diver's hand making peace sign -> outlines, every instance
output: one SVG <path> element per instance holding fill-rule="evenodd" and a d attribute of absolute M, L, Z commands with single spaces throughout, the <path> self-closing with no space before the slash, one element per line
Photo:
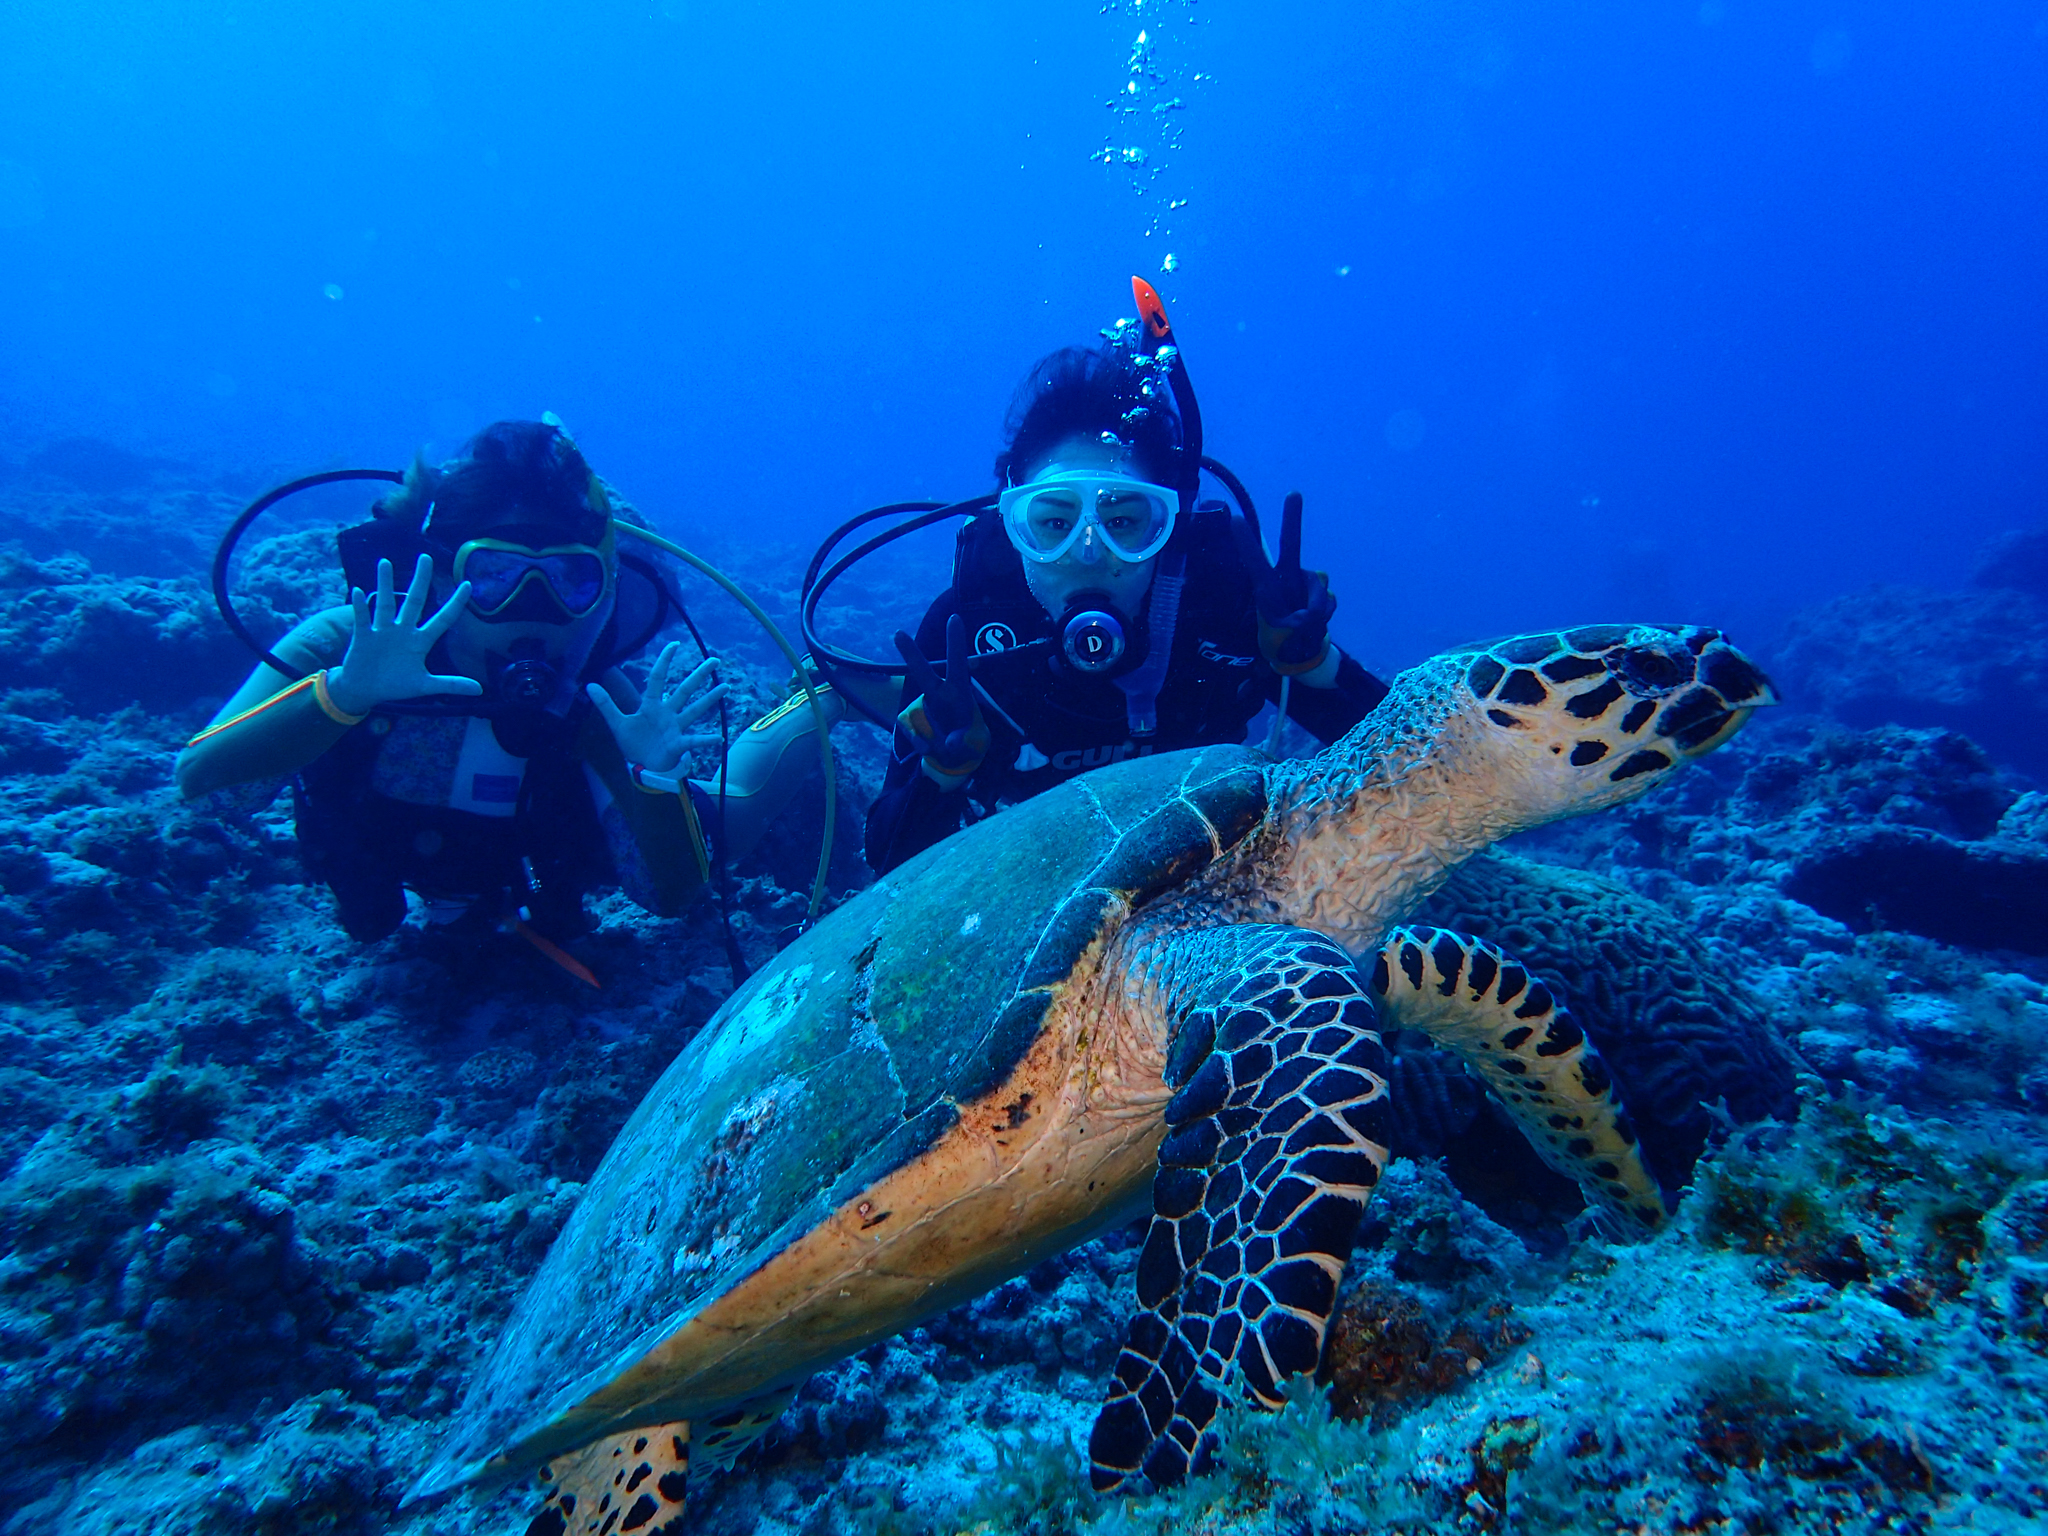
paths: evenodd
<path fill-rule="evenodd" d="M 480 682 L 467 676 L 434 673 L 427 666 L 428 653 L 460 616 L 471 592 L 467 581 L 458 586 L 446 604 L 422 623 L 421 618 L 431 591 L 434 570 L 430 556 L 421 553 L 401 604 L 395 593 L 392 562 L 380 559 L 374 597 L 355 587 L 349 596 L 354 613 L 352 637 L 342 663 L 326 673 L 326 693 L 337 708 L 350 715 L 365 715 L 381 704 L 436 694 L 474 696 L 483 692 Z"/>
<path fill-rule="evenodd" d="M 680 765 L 687 751 L 719 745 L 717 734 L 692 734 L 686 729 L 715 709 L 728 692 L 726 684 L 706 688 L 718 669 L 717 658 L 709 658 L 671 687 L 681 649 L 680 642 L 670 642 L 656 658 L 636 708 L 627 714 L 600 683 L 587 684 L 587 694 L 604 719 L 627 762 L 659 774 L 669 774 Z"/>
<path fill-rule="evenodd" d="M 971 681 L 967 637 L 963 619 L 957 613 L 948 618 L 946 632 L 946 673 L 942 678 L 908 633 L 899 630 L 894 641 L 906 665 L 908 684 L 920 692 L 899 715 L 899 723 L 924 746 L 924 772 L 943 788 L 960 788 L 980 767 L 992 740 Z"/>
<path fill-rule="evenodd" d="M 1318 669 L 1329 653 L 1328 624 L 1337 607 L 1325 573 L 1303 570 L 1300 555 L 1303 498 L 1298 491 L 1287 495 L 1283 510 L 1278 560 L 1269 565 L 1255 539 L 1248 541 L 1256 555 L 1252 565 L 1261 654 L 1277 674 L 1294 677 Z"/>

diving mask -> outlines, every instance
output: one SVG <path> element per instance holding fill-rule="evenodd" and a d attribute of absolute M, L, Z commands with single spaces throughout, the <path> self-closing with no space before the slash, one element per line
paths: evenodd
<path fill-rule="evenodd" d="M 1120 475 L 1087 471 L 1059 472 L 1000 492 L 998 505 L 1008 537 L 1023 558 L 1048 565 L 1077 551 L 1081 563 L 1093 563 L 1106 551 L 1127 562 L 1143 561 L 1158 554 L 1173 533 L 1179 506 L 1179 493 L 1162 486 Z"/>
<path fill-rule="evenodd" d="M 603 601 L 610 587 L 610 572 L 602 551 L 587 545 L 566 545 L 537 549 L 511 542 L 484 538 L 465 542 L 456 552 L 453 564 L 454 579 L 471 583 L 469 608 L 486 619 L 504 612 L 530 583 L 541 582 L 568 619 L 579 619 L 593 612 Z"/>

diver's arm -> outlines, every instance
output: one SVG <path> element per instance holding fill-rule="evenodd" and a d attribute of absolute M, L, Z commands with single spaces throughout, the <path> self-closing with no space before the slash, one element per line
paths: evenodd
<path fill-rule="evenodd" d="M 687 785 L 680 790 L 653 790 L 640 784 L 604 720 L 594 711 L 585 720 L 576 744 L 621 887 L 632 901 L 658 916 L 678 916 L 710 878 L 710 853 Z M 637 705 L 637 696 L 630 683 L 614 671 L 606 676 L 607 691 Z"/>
<path fill-rule="evenodd" d="M 351 609 L 341 606 L 318 614 L 300 624 L 272 648 L 277 657 L 306 675 L 296 682 L 266 663 L 261 662 L 208 726 L 180 752 L 173 771 L 181 795 L 189 801 L 232 784 L 290 776 L 328 750 L 361 718 L 341 710 L 325 692 L 324 671 L 336 664 L 347 650 L 352 624 Z"/>
<path fill-rule="evenodd" d="M 316 759 L 380 704 L 432 694 L 478 695 L 482 685 L 466 676 L 434 674 L 426 662 L 430 651 L 463 611 L 470 589 L 465 581 L 438 612 L 424 616 L 434 574 L 430 557 L 421 553 L 403 599 L 395 590 L 392 562 L 380 559 L 375 593 L 352 590 L 348 607 L 324 611 L 292 632 L 273 653 L 306 675 L 293 682 L 265 662 L 209 726 L 187 745 L 174 769 L 182 794 L 190 798 L 236 783 L 289 775 Z"/>
<path fill-rule="evenodd" d="M 1321 680 L 1313 673 L 1295 676 L 1288 698 L 1288 715 L 1324 743 L 1334 742 L 1364 718 L 1388 693 L 1387 685 L 1332 644 L 1321 672 L 1327 669 L 1327 681 Z M 1277 705 L 1283 679 L 1263 668 L 1265 695 Z"/>
<path fill-rule="evenodd" d="M 892 755 L 882 791 L 869 810 L 865 831 L 865 857 L 876 874 L 883 874 L 961 828 L 968 796 L 956 789 L 942 789 L 923 769 L 923 744 L 900 726 L 892 744 Z"/>
<path fill-rule="evenodd" d="M 718 779 L 676 781 L 666 761 L 653 771 L 624 757 L 621 724 L 646 712 L 648 700 L 616 669 L 600 680 L 606 699 L 597 709 L 607 728 L 588 729 L 578 745 L 587 769 L 603 788 L 599 804 L 616 806 L 616 820 L 603 816 L 623 886 L 631 898 L 657 915 L 674 915 L 709 878 L 713 838 L 722 859 L 735 862 L 749 852 L 818 766 L 817 716 L 803 691 L 740 732 L 729 744 L 722 804 Z M 702 668 L 667 702 L 673 728 L 663 733 L 690 746 L 716 744 L 717 736 L 681 736 L 725 693 L 723 686 L 698 696 L 694 689 L 709 676 Z M 844 701 L 826 685 L 814 684 L 829 726 L 844 716 Z M 649 688 L 669 670 L 659 660 Z M 632 842 L 630 848 L 619 845 L 618 830 Z M 626 741 L 647 734 L 624 729 Z"/>

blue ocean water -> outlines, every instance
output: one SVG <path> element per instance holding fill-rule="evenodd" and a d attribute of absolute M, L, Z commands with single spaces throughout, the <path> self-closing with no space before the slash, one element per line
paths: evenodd
<path fill-rule="evenodd" d="M 248 665 L 200 588 L 214 538 L 246 497 L 297 473 L 449 456 L 485 422 L 557 412 L 608 480 L 789 620 L 804 559 L 829 529 L 870 504 L 985 492 L 1011 394 L 1033 360 L 1132 314 L 1132 273 L 1165 298 L 1219 456 L 1267 510 L 1304 493 L 1306 563 L 1331 573 L 1339 644 L 1384 677 L 1465 640 L 1618 618 L 1722 625 L 1777 677 L 1787 705 L 1668 792 L 1534 837 L 1440 898 L 1431 920 L 1538 947 L 1606 1021 L 1660 1132 L 1707 1149 L 1673 1229 L 1639 1248 L 1604 1244 L 1554 1189 L 1515 1187 L 1473 1082 L 1401 1055 L 1404 1138 L 1353 1267 L 1322 1399 L 1243 1424 L 1224 1480 L 1127 1507 L 1086 1493 L 1085 1441 L 1131 1311 L 1138 1233 L 1095 1242 L 824 1372 L 690 1517 L 705 1532 L 1241 1530 L 2036 1530 L 2047 1520 L 2048 1259 L 2048 283 L 2048 6 L 2039 1 L 1096 0 L 1057 5 L 311 0 L 13 0 L 0 10 L 0 1439 L 0 1532 L 426 1532 L 438 1517 L 398 1503 L 433 1453 L 485 1351 L 632 1106 L 729 992 L 728 949 L 764 966 L 803 918 L 822 802 L 802 798 L 732 892 L 736 941 L 713 902 L 658 920 L 607 894 L 585 952 L 608 985 L 595 1000 L 552 973 L 464 974 L 406 936 L 355 946 L 296 857 L 287 800 L 179 801 L 169 764 Z M 915 624 L 944 568 L 936 533 L 877 558 L 840 596 L 864 642 Z M 237 576 L 269 633 L 335 598 L 322 537 L 253 548 Z M 869 880 L 852 846 L 883 769 L 879 735 L 846 730 L 835 901 Z M 765 712 L 788 670 L 707 588 L 708 630 L 745 662 L 735 702 Z M 284 532 L 359 514 L 354 490 L 278 519 Z M 532 1511 L 513 1493 L 454 1519 L 514 1532 Z M 1628 935 L 1624 967 L 1564 931 Z"/>
<path fill-rule="evenodd" d="M 485 419 L 556 409 L 615 480 L 672 515 L 813 535 L 866 503 L 981 489 L 1009 394 L 1032 359 L 1129 313 L 1128 272 L 1161 284 L 1206 403 L 1212 445 L 1268 503 L 1292 487 L 1308 495 L 1310 556 L 1331 568 L 1360 654 L 1398 664 L 1452 639 L 1616 606 L 1780 617 L 1792 604 L 1880 579 L 1960 575 L 1978 542 L 2041 506 L 2048 39 L 2035 4 L 1308 5 L 741 7 L 691 0 L 577 6 L 24 4 L 1 17 L 0 397 L 35 427 L 252 467 L 401 459 L 422 443 L 448 452 Z M 1137 32 L 1150 30 L 1179 144 L 1114 113 Z M 1151 157 L 1137 176 L 1096 156 L 1135 145 Z"/>

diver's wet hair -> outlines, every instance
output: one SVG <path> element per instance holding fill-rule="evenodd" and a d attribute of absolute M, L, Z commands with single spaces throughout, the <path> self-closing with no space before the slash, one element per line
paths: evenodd
<path fill-rule="evenodd" d="M 1123 349 L 1068 347 L 1049 355 L 1034 366 L 1013 398 L 1005 423 L 1006 446 L 994 462 L 999 483 L 1012 484 L 1033 471 L 1058 444 L 1077 436 L 1096 438 L 1109 431 L 1129 447 L 1134 469 L 1150 482 L 1178 484 L 1182 432 L 1163 374 L 1143 368 Z"/>
<path fill-rule="evenodd" d="M 517 527 L 541 531 L 563 542 L 594 543 L 602 538 L 611 514 L 605 492 L 572 439 L 558 425 L 531 421 L 501 421 L 484 428 L 467 443 L 459 456 L 436 468 L 416 460 L 404 485 L 377 505 L 378 515 L 408 521 L 448 545 L 500 529 Z"/>

